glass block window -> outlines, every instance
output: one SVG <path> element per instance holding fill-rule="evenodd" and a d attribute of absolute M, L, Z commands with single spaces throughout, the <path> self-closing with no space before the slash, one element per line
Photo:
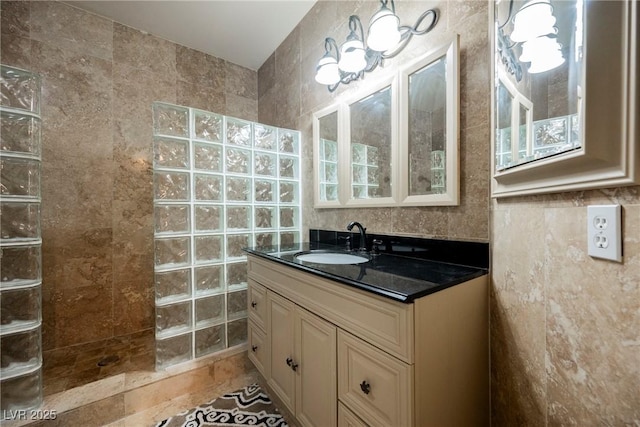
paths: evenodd
<path fill-rule="evenodd" d="M 153 103 L 154 158 L 155 284 L 156 306 L 156 367 L 162 368 L 244 344 L 247 340 L 247 277 L 246 256 L 242 249 L 249 246 L 290 245 L 298 241 L 301 234 L 300 205 L 300 135 L 298 131 L 277 128 L 191 108 L 161 103 Z"/>

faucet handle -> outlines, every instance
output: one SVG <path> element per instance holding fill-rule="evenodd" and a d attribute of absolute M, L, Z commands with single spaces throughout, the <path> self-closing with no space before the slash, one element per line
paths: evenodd
<path fill-rule="evenodd" d="M 347 250 L 351 251 L 351 236 L 339 236 L 338 239 L 340 240 L 344 240 L 346 245 Z"/>
<path fill-rule="evenodd" d="M 372 251 L 375 255 L 379 254 L 379 245 L 383 244 L 383 241 L 378 239 L 373 239 L 372 242 L 373 246 Z"/>

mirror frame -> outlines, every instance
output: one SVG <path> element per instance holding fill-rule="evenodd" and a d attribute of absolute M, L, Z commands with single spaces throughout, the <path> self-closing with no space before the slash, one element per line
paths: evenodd
<path fill-rule="evenodd" d="M 400 68 L 395 73 L 367 87 L 366 92 L 360 91 L 355 95 L 313 113 L 314 208 L 344 208 L 406 206 L 450 206 L 459 204 L 460 185 L 459 166 L 459 104 L 460 63 L 459 34 L 453 34 L 441 44 L 427 52 L 411 63 Z M 408 177 L 404 180 L 404 172 L 408 167 L 408 78 L 410 74 L 444 56 L 447 58 L 446 77 L 447 116 L 446 121 L 446 191 L 441 194 L 431 194 L 415 196 L 408 196 Z M 364 199 L 352 199 L 351 194 L 352 179 L 351 166 L 350 115 L 349 106 L 387 86 L 391 86 L 392 166 L 391 174 L 392 184 L 392 197 Z M 338 115 L 338 201 L 320 201 L 320 119 L 337 111 Z"/>
<path fill-rule="evenodd" d="M 640 120 L 638 82 L 638 17 L 639 11 L 638 2 L 614 1 L 589 1 L 585 11 L 585 43 L 584 66 L 585 97 L 583 115 L 581 122 L 582 145 L 580 149 L 518 165 L 496 172 L 495 102 L 497 78 L 496 67 L 496 45 L 494 25 L 495 1 L 489 0 L 492 59 L 491 63 L 493 80 L 491 91 L 491 146 L 492 194 L 493 198 L 632 185 L 640 183 L 640 149 L 636 146 Z"/>

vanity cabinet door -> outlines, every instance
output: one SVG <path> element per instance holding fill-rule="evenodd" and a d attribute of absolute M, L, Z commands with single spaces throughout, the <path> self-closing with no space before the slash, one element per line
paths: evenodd
<path fill-rule="evenodd" d="M 338 332 L 338 397 L 345 405 L 371 426 L 401 426 L 408 427 L 413 425 L 413 397 L 412 393 L 413 385 L 413 372 L 412 365 L 406 364 L 371 345 L 343 331 Z"/>
<path fill-rule="evenodd" d="M 295 414 L 295 388 L 296 378 L 294 368 L 294 356 L 294 323 L 295 307 L 293 303 L 267 290 L 266 300 L 267 318 L 267 337 L 270 341 L 270 376 L 268 383 L 274 391 L 291 412 Z"/>
<path fill-rule="evenodd" d="M 302 426 L 335 427 L 337 422 L 337 397 L 336 386 L 337 382 L 336 361 L 336 326 L 303 309 L 296 307 L 295 322 L 296 335 L 295 348 L 296 362 L 300 361 L 296 373 L 296 416 Z"/>
<path fill-rule="evenodd" d="M 369 427 L 363 421 L 341 403 L 339 401 L 338 406 L 338 427 Z"/>
<path fill-rule="evenodd" d="M 268 380 L 270 378 L 269 367 L 270 369 L 269 359 L 270 353 L 269 342 L 266 338 L 265 333 L 250 319 L 248 323 L 248 334 L 249 348 L 248 357 L 254 364 L 260 373 Z"/>

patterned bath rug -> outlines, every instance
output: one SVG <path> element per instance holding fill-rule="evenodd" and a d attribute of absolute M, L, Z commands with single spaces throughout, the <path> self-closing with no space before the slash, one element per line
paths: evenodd
<path fill-rule="evenodd" d="M 228 427 L 252 426 L 273 427 L 288 427 L 286 422 L 270 399 L 257 384 L 252 384 L 240 390 L 226 394 L 212 401 L 176 415 L 158 423 L 155 427 L 196 427 L 205 426 Z"/>

